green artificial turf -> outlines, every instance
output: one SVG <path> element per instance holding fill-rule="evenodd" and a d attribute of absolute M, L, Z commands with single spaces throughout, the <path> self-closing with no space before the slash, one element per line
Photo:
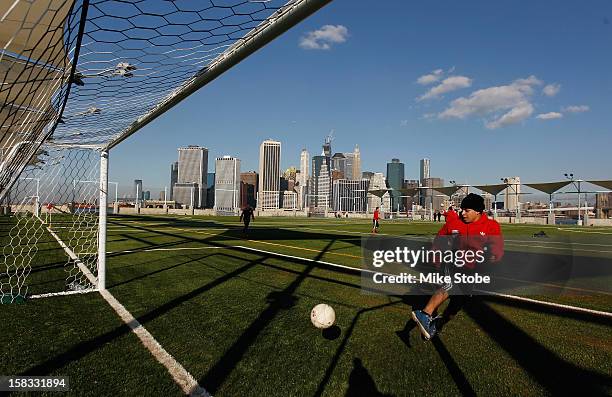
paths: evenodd
<path fill-rule="evenodd" d="M 108 225 L 107 288 L 146 327 L 162 346 L 180 362 L 204 388 L 217 396 L 461 395 L 560 395 L 582 387 L 581 394 L 612 394 L 612 323 L 596 317 L 561 312 L 530 304 L 490 298 L 476 298 L 432 341 L 424 341 L 410 318 L 410 310 L 422 307 L 424 296 L 392 297 L 362 293 L 359 275 L 302 261 L 235 249 L 235 245 L 360 267 L 361 237 L 369 235 L 369 221 L 275 218 L 257 218 L 249 235 L 244 237 L 236 218 L 182 217 L 110 216 Z M 0 306 L 1 375 L 69 375 L 73 395 L 178 395 L 181 390 L 97 293 L 50 298 Z M 42 233 L 46 245 L 34 254 L 31 275 L 39 291 L 62 280 L 64 255 L 52 236 Z M 427 239 L 438 229 L 438 223 L 383 222 L 381 233 Z M 309 318 L 311 307 L 324 301 L 336 310 L 337 327 L 324 332 L 313 328 Z M 542 296 L 538 298 L 610 311 L 611 296 Z M 507 239 L 523 240 L 541 229 L 552 237 L 574 232 L 549 228 L 503 225 Z M 605 251 L 611 235 L 584 236 L 575 232 L 574 242 L 600 244 L 595 250 Z M 560 251 L 549 244 L 537 242 L 539 252 Z M 608 254 L 600 252 L 582 252 L 597 259 Z M 3 218 L 0 227 L 7 231 L 10 222 Z M 69 232 L 58 228 L 59 235 L 69 238 Z M 518 243 L 517 250 L 528 243 Z"/>

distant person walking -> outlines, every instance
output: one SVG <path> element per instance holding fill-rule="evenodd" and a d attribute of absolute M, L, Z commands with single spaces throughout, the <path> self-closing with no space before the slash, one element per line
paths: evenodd
<path fill-rule="evenodd" d="M 241 216 L 240 214 L 240 219 L 244 224 L 243 233 L 247 233 L 248 232 L 248 228 L 251 220 L 254 220 L 254 209 L 249 206 L 251 205 L 247 205 L 242 211 Z"/>
<path fill-rule="evenodd" d="M 377 232 L 378 234 L 379 222 L 379 216 L 380 218 L 379 211 L 379 207 L 376 207 L 376 208 L 373 215 L 373 226 L 372 233 L 376 234 Z"/>

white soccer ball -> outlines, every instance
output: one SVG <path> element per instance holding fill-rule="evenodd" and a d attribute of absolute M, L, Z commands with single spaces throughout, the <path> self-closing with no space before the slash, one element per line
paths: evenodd
<path fill-rule="evenodd" d="M 334 309 L 330 306 L 326 304 L 318 304 L 312 309 L 311 314 L 311 321 L 313 325 L 317 328 L 321 329 L 325 329 L 330 327 L 334 325 L 336 317 Z"/>

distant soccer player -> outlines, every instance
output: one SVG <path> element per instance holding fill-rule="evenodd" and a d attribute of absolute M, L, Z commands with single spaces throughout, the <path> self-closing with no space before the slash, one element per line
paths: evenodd
<path fill-rule="evenodd" d="M 376 208 L 373 215 L 373 226 L 372 233 L 374 233 L 374 234 L 378 232 L 379 224 L 379 207 L 376 207 Z"/>
<path fill-rule="evenodd" d="M 241 216 L 240 214 L 240 219 L 244 224 L 243 233 L 247 233 L 248 229 L 251 219 L 254 220 L 254 209 L 249 206 L 251 205 L 247 205 L 242 211 Z"/>
<path fill-rule="evenodd" d="M 492 263 L 500 261 L 504 253 L 504 245 L 500 227 L 496 221 L 488 218 L 484 211 L 484 200 L 481 196 L 471 193 L 464 198 L 461 203 L 461 216 L 456 218 L 447 216 L 446 222 L 439 232 L 434 244 L 434 249 L 441 249 L 442 242 L 445 238 L 452 239 L 444 236 L 457 236 L 453 244 L 454 251 L 476 252 L 480 250 L 486 252 L 487 262 Z M 471 296 L 473 285 L 469 284 L 452 285 L 453 275 L 459 272 L 469 276 L 475 272 L 478 262 L 474 260 L 466 261 L 459 266 L 454 263 L 440 263 L 445 276 L 450 276 L 451 282 L 443 285 L 433 294 L 424 308 L 412 312 L 412 317 L 417 324 L 424 337 L 429 340 L 438 332 L 440 328 L 456 314 Z M 453 294 L 452 298 L 442 316 L 433 317 L 440 305 L 449 298 L 449 293 Z"/>
<path fill-rule="evenodd" d="M 460 217 L 454 209 L 452 203 L 447 210 L 443 214 L 445 218 L 445 222 L 448 222 L 452 220 L 456 220 Z"/>

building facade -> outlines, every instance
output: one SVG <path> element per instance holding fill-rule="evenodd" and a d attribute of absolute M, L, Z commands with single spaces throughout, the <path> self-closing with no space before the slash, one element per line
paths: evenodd
<path fill-rule="evenodd" d="M 240 203 L 242 209 L 248 205 L 252 208 L 256 208 L 257 204 L 257 200 L 258 174 L 254 171 L 250 171 L 241 173 L 240 178 L 240 196 L 241 198 Z"/>
<path fill-rule="evenodd" d="M 171 201 L 173 198 L 173 189 L 174 185 L 178 182 L 178 162 L 173 162 L 171 165 L 170 175 L 169 198 Z"/>
<path fill-rule="evenodd" d="M 133 196 L 136 201 L 141 201 L 143 197 L 143 184 L 142 180 L 138 179 L 134 180 Z"/>
<path fill-rule="evenodd" d="M 259 171 L 259 181 L 257 205 L 260 210 L 272 210 L 279 209 L 280 201 L 280 185 L 281 171 L 280 167 L 281 157 L 281 143 L 273 140 L 264 140 L 260 146 Z"/>
<path fill-rule="evenodd" d="M 183 183 L 177 182 L 174 187 L 173 192 L 174 201 L 175 201 L 177 205 L 183 208 L 192 208 L 199 200 L 198 195 L 200 191 L 198 184 L 194 183 Z"/>
<path fill-rule="evenodd" d="M 240 207 L 240 160 L 230 156 L 216 157 L 215 166 L 215 201 L 214 208 L 216 213 L 220 215 L 229 215 L 238 214 Z"/>
<path fill-rule="evenodd" d="M 334 211 L 345 212 L 356 212 L 363 213 L 367 211 L 367 202 L 369 185 L 370 181 L 366 179 L 358 180 L 339 179 L 333 181 L 332 192 L 332 208 Z"/>
<path fill-rule="evenodd" d="M 520 177 L 516 176 L 512 177 L 503 178 L 503 182 L 509 186 L 504 190 L 504 208 L 509 211 L 512 212 L 520 211 L 520 196 L 521 192 Z"/>
<path fill-rule="evenodd" d="M 196 192 L 197 199 L 194 203 L 194 208 L 202 208 L 206 207 L 207 187 L 208 161 L 208 149 L 200 146 L 190 145 L 190 146 L 177 149 L 179 153 L 178 166 L 178 183 L 185 184 L 196 184 L 197 194 Z"/>
<path fill-rule="evenodd" d="M 425 186 L 424 185 L 424 180 L 430 178 L 430 160 L 429 158 L 425 158 L 420 160 L 420 179 L 421 185 Z"/>
<path fill-rule="evenodd" d="M 391 204 L 394 211 L 404 211 L 403 203 L 401 199 L 401 193 L 399 190 L 403 188 L 404 178 L 404 174 L 405 170 L 404 165 L 399 159 L 393 158 L 391 163 L 387 163 L 387 182 L 388 186 L 392 189 L 391 194 Z"/>

